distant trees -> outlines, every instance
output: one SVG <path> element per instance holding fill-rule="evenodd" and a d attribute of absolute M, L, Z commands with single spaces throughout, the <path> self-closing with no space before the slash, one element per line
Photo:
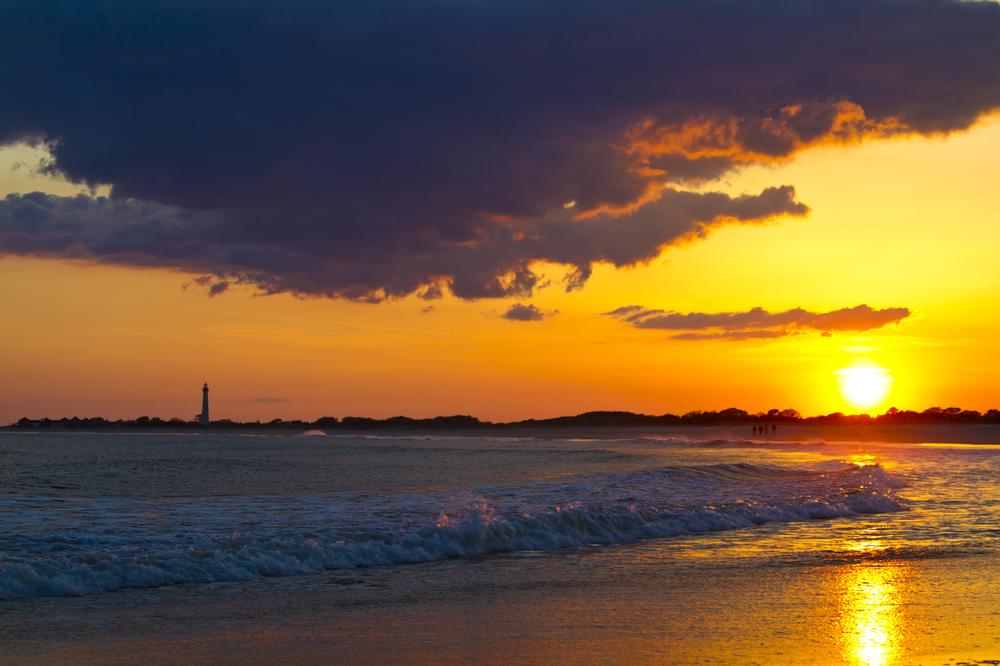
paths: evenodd
<path fill-rule="evenodd" d="M 214 430 L 236 429 L 303 430 L 312 428 L 327 429 L 464 429 L 487 427 L 608 427 L 693 426 L 757 424 L 911 424 L 934 423 L 969 424 L 1000 424 L 1000 409 L 990 409 L 984 413 L 953 407 L 932 407 L 919 412 L 891 407 L 884 414 L 873 417 L 867 414 L 848 415 L 840 412 L 803 418 L 796 409 L 772 409 L 754 414 L 741 409 L 731 407 L 720 411 L 692 411 L 679 416 L 669 413 L 658 415 L 639 414 L 625 411 L 591 411 L 572 416 L 565 416 L 546 419 L 531 419 L 507 423 L 489 423 L 469 415 L 440 416 L 431 418 L 416 418 L 397 416 L 384 419 L 350 416 L 340 418 L 325 416 L 312 421 L 274 419 L 268 422 L 239 422 L 226 419 L 213 421 L 209 427 Z M 10 429 L 159 429 L 190 430 L 203 428 L 197 421 L 186 421 L 176 417 L 166 420 L 156 417 L 142 416 L 132 420 L 107 420 L 99 417 L 81 418 L 75 417 L 58 419 L 31 419 L 24 417 L 5 428 Z"/>

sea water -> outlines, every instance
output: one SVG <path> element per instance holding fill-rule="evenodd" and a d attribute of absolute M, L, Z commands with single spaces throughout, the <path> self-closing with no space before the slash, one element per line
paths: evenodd
<path fill-rule="evenodd" d="M 695 558 L 707 567 L 734 559 L 789 566 L 876 557 L 902 559 L 993 553 L 1000 531 L 1000 447 L 994 445 L 939 445 L 932 443 L 777 441 L 721 437 L 709 431 L 680 434 L 599 430 L 568 439 L 555 432 L 523 436 L 407 434 L 296 436 L 291 434 L 167 433 L 141 434 L 16 433 L 0 435 L 0 600 L 88 596 L 124 590 L 256 580 L 395 566 L 402 577 L 413 564 L 451 560 L 458 566 L 507 553 L 529 553 L 557 559 L 593 549 L 649 544 L 669 545 L 669 558 Z"/>

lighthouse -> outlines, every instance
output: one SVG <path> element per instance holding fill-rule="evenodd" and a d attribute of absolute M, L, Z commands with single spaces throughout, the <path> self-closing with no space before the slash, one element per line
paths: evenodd
<path fill-rule="evenodd" d="M 209 408 L 209 388 L 206 381 L 203 386 L 202 393 L 203 393 L 202 402 L 202 408 L 200 416 L 200 424 L 202 427 L 206 427 L 210 425 Z"/>

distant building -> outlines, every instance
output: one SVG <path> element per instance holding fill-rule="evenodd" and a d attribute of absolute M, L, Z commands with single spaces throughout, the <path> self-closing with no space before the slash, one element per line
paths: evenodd
<path fill-rule="evenodd" d="M 201 426 L 206 427 L 210 425 L 209 404 L 209 388 L 206 382 L 203 386 L 202 410 L 199 419 Z"/>

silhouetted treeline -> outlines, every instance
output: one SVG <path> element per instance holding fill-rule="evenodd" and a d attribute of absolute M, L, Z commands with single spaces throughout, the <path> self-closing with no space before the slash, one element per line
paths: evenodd
<path fill-rule="evenodd" d="M 873 417 L 867 414 L 850 415 L 837 412 L 825 415 L 802 417 L 798 411 L 793 409 L 772 409 L 766 412 L 750 413 L 741 409 L 731 408 L 720 411 L 693 411 L 680 416 L 672 414 L 648 415 L 616 411 L 598 411 L 569 416 L 538 420 L 532 419 L 501 425 L 512 426 L 561 427 L 642 426 L 737 425 L 772 424 L 864 424 L 985 423 L 1000 423 L 1000 410 L 992 409 L 984 413 L 952 407 L 948 408 L 933 407 L 921 412 L 891 408 L 884 414 Z"/>
<path fill-rule="evenodd" d="M 400 416 L 383 419 L 375 419 L 364 417 L 346 417 L 339 419 L 332 417 L 322 417 L 313 421 L 275 419 L 270 421 L 238 422 L 227 419 L 213 420 L 208 429 L 262 429 L 266 430 L 281 429 L 322 429 L 341 428 L 345 429 L 410 428 L 448 429 L 476 427 L 492 425 L 471 416 L 457 415 L 418 419 Z M 47 428 L 66 429 L 179 429 L 202 430 L 206 428 L 197 420 L 186 421 L 179 418 L 163 419 L 156 417 L 143 416 L 133 420 L 108 420 L 100 417 L 88 418 L 77 417 L 56 419 L 45 418 L 36 420 L 23 418 L 6 428 L 25 429 Z"/>
<path fill-rule="evenodd" d="M 275 419 L 267 422 L 238 422 L 224 419 L 212 422 L 208 429 L 273 430 L 337 429 L 354 430 L 383 429 L 454 429 L 532 427 L 537 428 L 580 427 L 693 426 L 773 424 L 978 424 L 1000 423 L 1000 410 L 991 409 L 984 413 L 952 407 L 947 408 L 933 407 L 921 412 L 891 408 L 884 414 L 872 417 L 866 414 L 849 415 L 838 412 L 819 416 L 803 417 L 794 409 L 773 409 L 766 412 L 751 413 L 734 407 L 719 411 L 695 411 L 684 414 L 645 415 L 622 411 L 595 411 L 569 416 L 502 423 L 487 422 L 468 415 L 443 416 L 421 419 L 399 416 L 383 419 L 350 416 L 339 419 L 328 416 L 311 421 Z M 109 420 L 102 418 L 21 419 L 5 429 L 180 429 L 201 430 L 205 428 L 195 420 L 187 421 L 178 418 L 166 419 L 143 416 L 133 420 Z"/>

